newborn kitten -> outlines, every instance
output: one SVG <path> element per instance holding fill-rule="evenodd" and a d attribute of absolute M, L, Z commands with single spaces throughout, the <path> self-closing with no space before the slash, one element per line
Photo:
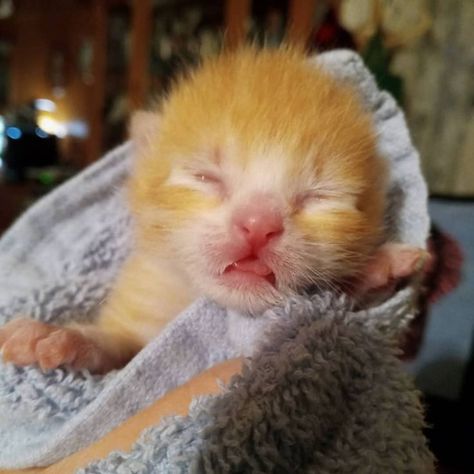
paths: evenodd
<path fill-rule="evenodd" d="M 385 206 L 386 165 L 378 155 L 370 116 L 363 110 L 355 93 L 307 61 L 302 53 L 289 49 L 257 51 L 250 48 L 213 59 L 176 85 L 160 111 L 137 114 L 131 125 L 136 154 L 135 167 L 128 184 L 130 206 L 136 225 L 134 248 L 95 324 L 60 327 L 25 319 L 14 320 L 0 330 L 3 359 L 21 365 L 37 363 L 45 370 L 63 365 L 103 372 L 123 365 L 183 309 L 200 295 L 206 295 L 223 305 L 244 314 L 255 315 L 308 287 L 347 289 L 357 293 L 372 291 L 415 272 L 424 251 L 393 243 L 383 244 L 383 214 Z"/>

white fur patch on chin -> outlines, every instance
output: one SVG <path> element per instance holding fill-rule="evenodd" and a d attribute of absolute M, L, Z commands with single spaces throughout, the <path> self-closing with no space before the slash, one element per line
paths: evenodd
<path fill-rule="evenodd" d="M 247 314 L 253 316 L 258 316 L 268 308 L 281 302 L 281 297 L 275 289 L 274 293 L 269 291 L 261 294 L 248 292 L 243 290 L 241 291 L 218 285 L 209 285 L 208 288 L 202 288 L 203 293 L 224 307 L 240 312 L 242 314 Z"/>

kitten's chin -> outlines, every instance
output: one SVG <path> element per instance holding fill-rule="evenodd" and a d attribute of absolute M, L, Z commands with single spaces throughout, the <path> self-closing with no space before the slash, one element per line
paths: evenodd
<path fill-rule="evenodd" d="M 227 308 L 235 310 L 239 312 L 253 316 L 257 316 L 269 308 L 279 303 L 283 297 L 282 293 L 275 287 L 274 275 L 260 276 L 252 274 L 241 275 L 240 272 L 232 272 L 227 275 L 223 275 L 209 287 L 205 293 L 219 304 Z"/>

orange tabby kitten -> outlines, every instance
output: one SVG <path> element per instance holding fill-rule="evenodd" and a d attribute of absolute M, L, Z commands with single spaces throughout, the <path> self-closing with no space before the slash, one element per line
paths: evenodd
<path fill-rule="evenodd" d="M 160 111 L 137 114 L 132 123 L 132 137 L 136 146 L 136 164 L 129 182 L 130 206 L 136 222 L 135 246 L 95 324 L 60 327 L 25 319 L 14 320 L 0 330 L 3 359 L 21 365 L 38 363 L 44 370 L 64 365 L 101 372 L 120 367 L 198 296 L 203 294 L 236 311 L 254 315 L 309 286 L 341 288 L 348 283 L 362 292 L 375 289 L 414 272 L 423 252 L 400 244 L 383 244 L 383 215 L 385 204 L 385 162 L 377 154 L 370 116 L 362 108 L 355 93 L 309 63 L 302 53 L 289 49 L 256 51 L 250 48 L 213 59 L 176 85 Z"/>

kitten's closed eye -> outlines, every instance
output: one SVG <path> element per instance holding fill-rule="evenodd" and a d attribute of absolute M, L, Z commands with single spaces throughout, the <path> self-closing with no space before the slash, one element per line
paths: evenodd
<path fill-rule="evenodd" d="M 209 187 L 212 191 L 217 193 L 222 196 L 226 195 L 226 185 L 224 181 L 223 177 L 215 173 L 207 171 L 199 171 L 193 173 L 193 179 L 197 181 L 198 183 L 203 184 Z"/>
<path fill-rule="evenodd" d="M 334 189 L 322 189 L 320 190 L 312 190 L 301 193 L 296 198 L 294 206 L 295 212 L 302 212 L 311 213 L 319 210 L 324 211 L 334 210 L 339 209 L 352 210 L 355 208 L 355 204 L 357 197 L 349 193 L 341 192 Z"/>
<path fill-rule="evenodd" d="M 198 180 L 200 182 L 212 184 L 217 185 L 223 185 L 223 179 L 215 174 L 214 174 L 207 172 L 198 172 L 193 174 L 194 178 Z"/>
<path fill-rule="evenodd" d="M 295 201 L 294 206 L 297 211 L 302 210 L 310 206 L 316 205 L 321 202 L 330 198 L 330 195 L 322 191 L 307 191 L 297 195 Z"/>

